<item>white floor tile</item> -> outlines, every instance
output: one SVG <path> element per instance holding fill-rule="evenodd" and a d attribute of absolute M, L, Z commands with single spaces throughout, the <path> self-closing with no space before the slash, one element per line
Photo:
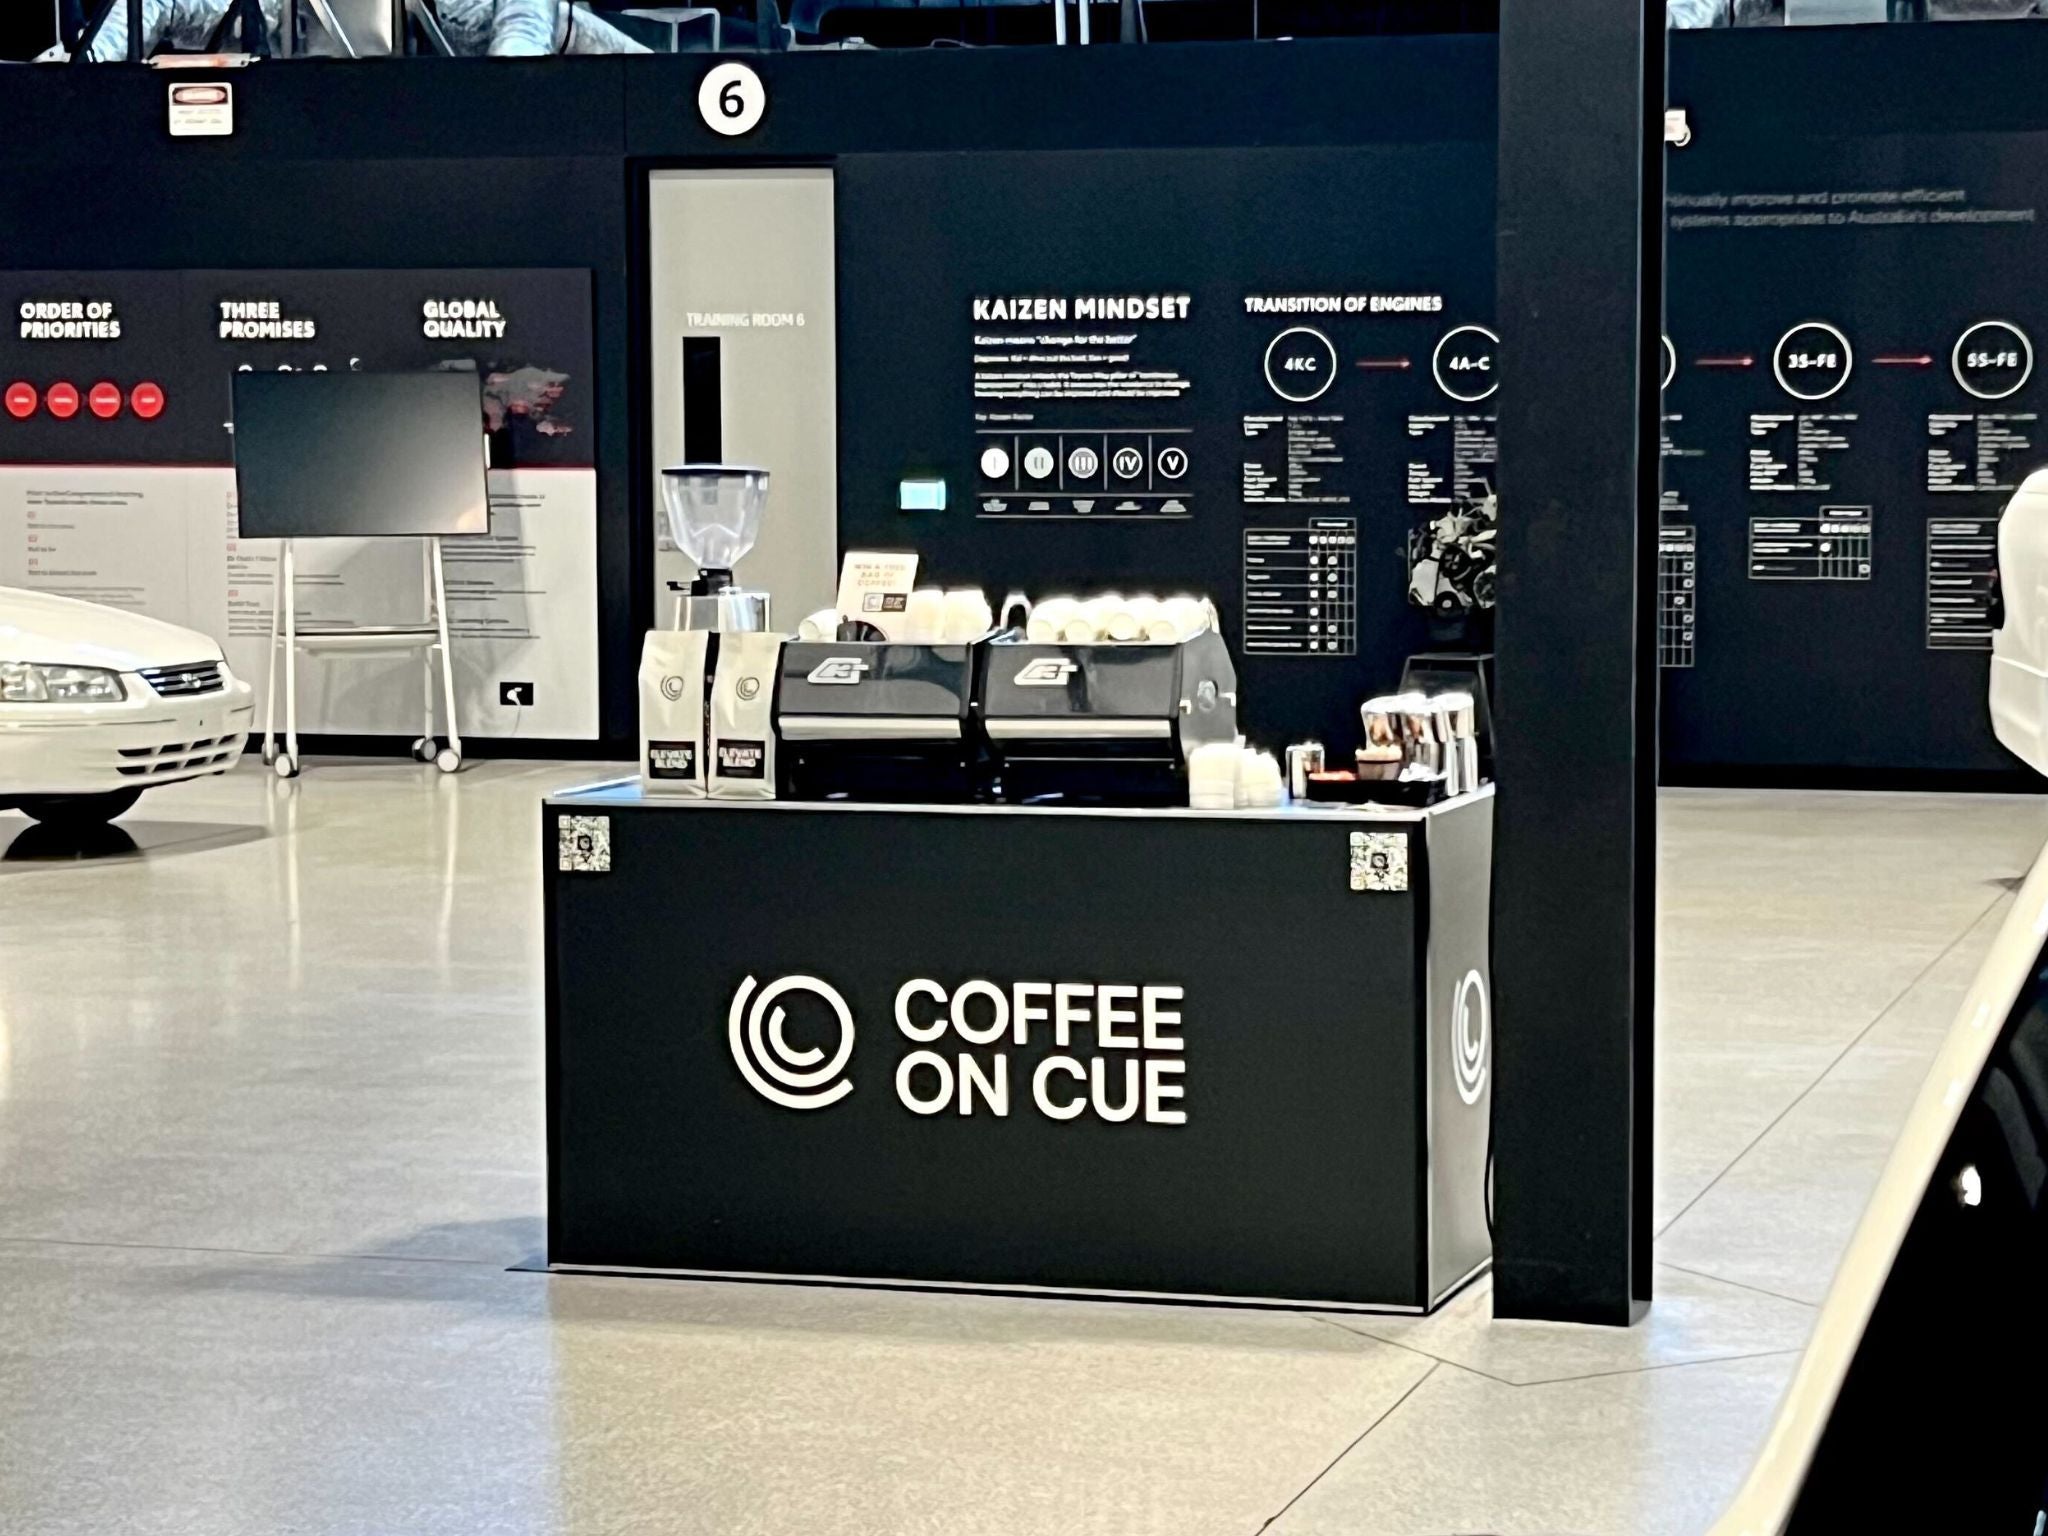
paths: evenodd
<path fill-rule="evenodd" d="M 1739 1483 L 1796 1357 L 1781 1356 L 1684 1366 L 1542 1386 L 1510 1387 L 1444 1364 L 1270 1528 L 1271 1536 L 1643 1536 L 1699 1536 Z"/>
<path fill-rule="evenodd" d="M 1656 1301 L 1646 1322 L 1632 1329 L 1604 1329 L 1518 1320 L 1494 1321 L 1490 1282 L 1478 1283 L 1426 1319 L 1336 1315 L 1331 1321 L 1509 1385 L 1532 1385 L 1802 1348 L 1813 1321 L 1812 1307 L 1660 1265 L 1655 1278 Z"/>

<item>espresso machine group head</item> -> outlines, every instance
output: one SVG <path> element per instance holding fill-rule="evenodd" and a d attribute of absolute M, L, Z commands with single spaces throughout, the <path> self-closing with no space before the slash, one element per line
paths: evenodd
<path fill-rule="evenodd" d="M 721 632 L 766 631 L 770 626 L 770 594 L 741 588 L 734 582 L 734 568 L 753 548 L 758 538 L 769 487 L 769 471 L 757 467 L 725 464 L 695 463 L 666 467 L 661 473 L 664 509 L 671 539 L 699 568 L 690 583 L 670 582 L 676 597 L 674 629 Z"/>

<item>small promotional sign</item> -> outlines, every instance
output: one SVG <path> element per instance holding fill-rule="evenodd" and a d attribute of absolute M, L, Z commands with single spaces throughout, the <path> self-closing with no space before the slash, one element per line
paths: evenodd
<path fill-rule="evenodd" d="M 843 558 L 837 596 L 837 608 L 842 617 L 872 624 L 891 640 L 900 640 L 917 571 L 918 555 L 914 552 L 893 552 L 850 549 Z"/>

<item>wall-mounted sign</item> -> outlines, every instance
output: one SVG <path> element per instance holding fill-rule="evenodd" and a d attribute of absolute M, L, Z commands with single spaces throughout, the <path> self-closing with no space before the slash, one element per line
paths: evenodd
<path fill-rule="evenodd" d="M 168 128 L 171 136 L 227 136 L 233 133 L 233 105 L 232 86 L 224 82 L 171 83 L 168 87 Z"/>
<path fill-rule="evenodd" d="M 707 127 L 724 136 L 737 137 L 752 131 L 762 120 L 767 100 L 765 85 L 755 71 L 742 62 L 726 62 L 710 70 L 699 85 L 698 110 Z"/>
<path fill-rule="evenodd" d="M 112 604 L 201 630 L 223 642 L 232 666 L 262 683 L 278 554 L 272 541 L 240 538 L 233 458 L 231 380 L 239 369 L 470 370 L 479 375 L 479 440 L 490 439 L 491 535 L 449 542 L 457 710 L 465 735 L 585 740 L 597 735 L 595 397 L 588 272 L 573 269 L 494 269 L 9 272 L 0 276 L 0 584 Z M 416 622 L 419 555 L 403 541 L 318 540 L 301 552 L 301 612 L 349 624 Z M 418 719 L 418 669 L 404 660 L 310 662 L 298 680 L 302 726 L 347 734 L 411 733 Z"/>

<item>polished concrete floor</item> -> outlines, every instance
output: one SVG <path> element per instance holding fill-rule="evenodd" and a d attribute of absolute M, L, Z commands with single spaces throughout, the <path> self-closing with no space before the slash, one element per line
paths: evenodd
<path fill-rule="evenodd" d="M 1483 1284 L 1425 1321 L 545 1275 L 517 1270 L 544 1246 L 537 802 L 541 792 L 594 777 L 588 766 L 482 764 L 453 780 L 407 765 L 339 762 L 285 786 L 256 771 L 151 795 L 88 860 L 0 814 L 0 1533 L 471 1536 L 505 1532 L 1185 1536 L 1692 1533 L 1702 1529 L 1752 1456 L 1847 1234 L 1950 1012 L 2048 829 L 2048 800 L 1673 792 L 1664 799 L 1658 1302 L 1647 1324 L 1625 1333 L 1493 1322 Z"/>

